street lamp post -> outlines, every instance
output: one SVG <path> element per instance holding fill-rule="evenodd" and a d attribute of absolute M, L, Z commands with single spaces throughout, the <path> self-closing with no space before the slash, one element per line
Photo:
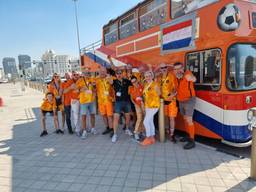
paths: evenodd
<path fill-rule="evenodd" d="M 80 52 L 81 49 L 80 44 L 79 29 L 78 21 L 77 10 L 77 1 L 79 0 L 72 0 L 74 3 L 75 15 L 76 25 L 77 39 L 78 46 L 78 50 L 79 56 L 78 54 L 79 58 L 79 64 L 81 67 L 81 50 Z"/>

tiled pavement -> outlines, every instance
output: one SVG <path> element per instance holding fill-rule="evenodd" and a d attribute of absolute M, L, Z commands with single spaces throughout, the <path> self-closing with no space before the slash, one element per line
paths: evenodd
<path fill-rule="evenodd" d="M 48 192 L 67 191 L 74 192 L 97 191 L 101 192 L 142 191 L 198 191 L 203 192 L 214 191 L 256 191 L 256 183 L 249 180 L 250 163 L 249 159 L 241 159 L 219 152 L 213 150 L 198 144 L 195 149 L 188 151 L 184 151 L 180 143 L 174 145 L 168 142 L 162 144 L 158 143 L 152 146 L 146 148 L 138 146 L 132 139 L 125 135 L 120 131 L 121 136 L 116 144 L 111 143 L 109 136 L 104 136 L 100 134 L 95 136 L 89 136 L 86 140 L 82 140 L 75 136 L 66 134 L 62 136 L 54 134 L 51 122 L 48 121 L 50 135 L 43 138 L 39 137 L 40 130 L 39 113 L 38 107 L 42 98 L 42 94 L 36 91 L 29 89 L 24 93 L 19 91 L 19 86 L 7 84 L 5 85 L 0 85 L 0 95 L 4 98 L 5 106 L 0 109 L 0 192 L 10 191 L 17 192 Z M 97 118 L 97 128 L 100 132 L 103 130 L 101 118 Z"/>

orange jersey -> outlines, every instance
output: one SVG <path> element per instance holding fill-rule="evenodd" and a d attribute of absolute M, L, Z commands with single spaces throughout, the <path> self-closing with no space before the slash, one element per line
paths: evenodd
<path fill-rule="evenodd" d="M 96 85 L 98 100 L 99 103 L 102 103 L 113 102 L 114 98 L 114 91 L 111 85 L 108 81 L 108 80 L 100 78 L 96 80 Z"/>
<path fill-rule="evenodd" d="M 95 100 L 94 88 L 92 83 L 90 79 L 80 78 L 76 83 L 76 85 L 79 90 L 79 95 L 80 103 L 82 104 L 94 102 Z M 87 89 L 83 91 L 80 89 L 84 88 Z"/>
<path fill-rule="evenodd" d="M 130 86 L 128 91 L 131 96 L 132 100 L 138 105 L 141 105 L 143 94 L 143 87 L 140 83 L 138 86 L 139 87 L 131 86 Z"/>
<path fill-rule="evenodd" d="M 67 106 L 71 105 L 72 90 L 71 90 L 68 92 L 63 94 L 64 100 L 64 105 Z M 64 82 L 61 84 L 61 88 L 64 90 L 68 88 L 73 84 L 73 80 L 69 79 L 71 80 L 68 80 Z"/>
<path fill-rule="evenodd" d="M 161 94 L 162 98 L 166 101 L 169 101 L 168 97 L 170 97 L 170 96 L 174 91 L 175 93 L 175 77 L 172 73 L 168 73 L 166 77 L 160 77 L 159 82 L 161 86 Z"/>
<path fill-rule="evenodd" d="M 143 94 L 144 98 L 145 106 L 147 108 L 159 108 L 160 106 L 160 98 L 156 90 L 156 87 L 160 86 L 156 83 L 158 82 L 152 82 L 150 83 L 146 83 L 144 86 Z"/>
<path fill-rule="evenodd" d="M 57 106 L 56 108 L 56 103 L 54 98 L 52 103 L 50 102 L 46 99 L 45 98 L 41 105 L 40 109 L 44 111 L 52 111 L 56 110 Z"/>
<path fill-rule="evenodd" d="M 55 98 L 59 96 L 60 96 L 60 92 L 62 85 L 62 84 L 60 81 L 58 85 L 54 82 L 51 82 L 48 86 L 48 91 L 52 93 L 53 94 Z"/>
<path fill-rule="evenodd" d="M 184 76 L 188 75 L 192 75 L 192 72 L 187 70 L 184 74 L 182 78 L 180 79 L 176 78 L 175 80 L 175 84 L 177 91 L 177 100 L 180 101 L 185 101 L 190 99 L 190 98 L 195 96 L 195 94 L 194 83 L 190 81 L 187 81 L 186 77 Z"/>

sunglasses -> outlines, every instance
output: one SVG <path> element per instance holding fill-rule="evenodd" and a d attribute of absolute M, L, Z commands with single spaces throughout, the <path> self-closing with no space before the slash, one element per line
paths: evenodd
<path fill-rule="evenodd" d="M 175 68 L 172 70 L 177 70 L 175 71 L 183 69 L 183 67 L 178 67 L 180 68 Z"/>
<path fill-rule="evenodd" d="M 123 73 L 119 72 L 115 74 L 120 75 Z"/>
<path fill-rule="evenodd" d="M 159 69 L 167 69 L 167 67 L 162 67 Z"/>

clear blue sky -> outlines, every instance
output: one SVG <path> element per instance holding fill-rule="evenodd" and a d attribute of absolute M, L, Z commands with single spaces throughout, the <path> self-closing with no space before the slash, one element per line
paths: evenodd
<path fill-rule="evenodd" d="M 58 54 L 68 54 L 73 56 L 77 56 L 78 48 L 77 43 L 74 10 L 74 6 L 72 0 L 0 0 L 0 65 L 2 65 L 2 57 L 15 57 L 17 62 L 17 56 L 20 54 L 28 54 L 34 59 L 39 59 L 46 50 L 51 48 Z M 100 39 L 102 34 L 102 26 L 107 23 L 110 19 L 114 18 L 121 14 L 141 1 L 142 0 L 78 0 L 78 15 L 80 31 L 80 37 L 81 47 L 85 46 Z"/>

